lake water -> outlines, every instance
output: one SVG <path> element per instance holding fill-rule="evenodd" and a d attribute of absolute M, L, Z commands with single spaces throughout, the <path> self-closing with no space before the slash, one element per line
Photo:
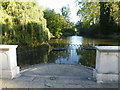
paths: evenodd
<path fill-rule="evenodd" d="M 82 47 L 93 47 L 97 45 L 118 45 L 118 42 L 116 40 L 106 39 L 87 38 L 80 36 L 69 36 L 71 37 L 56 39 L 50 39 L 52 40 L 48 41 L 48 44 L 44 44 L 40 46 L 29 47 L 27 46 L 22 47 L 18 47 L 17 52 L 18 58 L 18 62 L 19 66 L 23 67 L 36 64 L 55 63 L 58 64 L 81 64 L 87 66 L 92 67 L 94 68 L 95 66 L 96 50 L 90 50 L 82 49 Z M 62 50 L 54 50 L 56 49 L 64 49 Z"/>

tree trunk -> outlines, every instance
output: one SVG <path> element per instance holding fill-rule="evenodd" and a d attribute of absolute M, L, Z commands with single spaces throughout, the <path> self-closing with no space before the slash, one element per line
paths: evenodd
<path fill-rule="evenodd" d="M 100 2 L 100 24 L 101 34 L 105 35 L 110 34 L 111 30 L 110 32 L 110 4 L 107 2 Z"/>

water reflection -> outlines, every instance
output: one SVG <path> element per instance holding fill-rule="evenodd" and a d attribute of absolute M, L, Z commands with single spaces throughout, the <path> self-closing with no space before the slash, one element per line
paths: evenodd
<path fill-rule="evenodd" d="M 71 36 L 73 37 L 69 37 L 67 38 L 69 42 L 69 44 L 82 45 L 83 39 L 83 37 L 77 36 Z"/>
<path fill-rule="evenodd" d="M 17 51 L 18 61 L 18 65 L 22 67 L 23 67 L 36 64 L 50 63 L 65 64 L 82 64 L 90 67 L 94 67 L 95 65 L 95 60 L 96 54 L 95 50 L 87 50 L 81 49 L 81 47 L 88 46 L 90 47 L 101 44 L 115 45 L 119 44 L 115 41 L 102 39 L 98 39 L 84 38 L 80 36 L 71 36 L 73 37 L 69 37 L 60 39 L 53 39 L 48 42 L 48 44 L 38 46 L 30 47 L 28 46 L 18 47 Z M 53 48 L 65 48 L 65 50 L 63 51 L 52 51 Z"/>
<path fill-rule="evenodd" d="M 53 51 L 49 52 L 52 53 L 49 55 L 55 56 L 56 53 L 57 56 L 55 57 L 57 57 L 55 61 L 55 63 L 60 64 L 79 64 L 80 62 L 79 63 L 80 58 L 80 54 L 78 55 L 76 51 L 80 46 L 81 44 L 82 46 L 82 40 L 83 38 L 79 36 L 71 36 L 73 37 L 68 37 L 67 40 L 66 45 L 65 43 L 63 47 L 62 45 L 62 48 L 66 48 L 66 50 L 64 51 L 58 51 L 60 52 L 56 51 L 52 52 Z M 57 47 L 55 46 L 51 45 L 55 48 Z M 61 42 L 61 44 L 63 43 L 65 42 Z M 59 47 L 61 46 L 56 46 Z M 51 57 L 50 59 L 52 60 Z M 57 41 L 58 43 L 58 40 Z"/>
<path fill-rule="evenodd" d="M 76 49 L 78 49 L 78 46 L 71 44 L 73 45 L 70 45 L 68 46 L 66 51 L 62 52 L 67 55 L 65 56 L 60 56 L 60 58 L 55 61 L 55 63 L 64 64 L 79 64 L 80 55 L 77 55 Z"/>

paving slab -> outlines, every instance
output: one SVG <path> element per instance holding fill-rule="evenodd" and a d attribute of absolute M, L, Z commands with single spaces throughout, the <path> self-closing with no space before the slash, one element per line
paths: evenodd
<path fill-rule="evenodd" d="M 90 68 L 80 65 L 76 65 L 54 64 L 43 64 L 41 65 L 35 65 L 28 67 L 22 69 L 21 72 L 21 76 L 13 79 L 4 79 L 0 80 L 0 83 L 2 83 L 2 88 L 118 88 L 118 84 L 116 83 L 112 83 L 100 84 L 96 83 L 96 82 L 93 77 L 93 70 Z"/>

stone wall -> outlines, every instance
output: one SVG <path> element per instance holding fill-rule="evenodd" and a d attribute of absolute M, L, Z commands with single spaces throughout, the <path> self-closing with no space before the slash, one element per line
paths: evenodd
<path fill-rule="evenodd" d="M 120 72 L 119 68 L 120 69 L 119 65 L 118 65 L 120 61 L 119 57 L 119 53 L 120 51 L 119 46 L 96 46 L 97 51 L 96 56 L 96 67 L 94 71 L 94 76 L 96 79 L 98 83 L 105 83 L 114 82 L 118 82 L 118 77 Z"/>
<path fill-rule="evenodd" d="M 19 74 L 19 67 L 17 65 L 16 55 L 16 51 L 17 45 L 0 45 L 0 65 L 1 63 L 0 67 L 1 65 L 0 70 L 1 74 L 0 72 L 0 78 L 6 78 L 11 79 L 15 77 Z"/>

